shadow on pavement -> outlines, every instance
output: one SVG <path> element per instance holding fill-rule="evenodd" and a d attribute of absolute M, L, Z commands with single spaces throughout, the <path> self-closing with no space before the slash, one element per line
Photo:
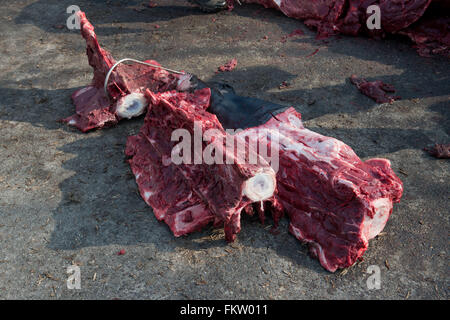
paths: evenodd
<path fill-rule="evenodd" d="M 150 24 L 156 21 L 166 21 L 175 19 L 186 16 L 200 15 L 204 14 L 199 9 L 192 5 L 187 1 L 181 1 L 169 1 L 175 4 L 160 4 L 155 7 L 151 8 L 147 6 L 147 2 L 139 1 L 77 1 L 76 5 L 83 11 L 85 11 L 88 17 L 93 23 L 97 32 L 106 36 L 118 33 L 131 33 L 144 31 L 143 29 L 121 25 L 122 26 L 106 26 L 115 23 L 125 23 L 129 24 L 138 23 L 146 23 Z M 71 14 L 66 12 L 66 8 L 74 4 L 73 1 L 64 0 L 62 1 L 57 0 L 49 1 L 40 0 L 32 3 L 23 9 L 18 16 L 14 20 L 16 24 L 32 24 L 49 33 L 62 33 L 67 32 L 66 25 L 67 20 Z M 79 32 L 75 30 L 72 32 Z"/>

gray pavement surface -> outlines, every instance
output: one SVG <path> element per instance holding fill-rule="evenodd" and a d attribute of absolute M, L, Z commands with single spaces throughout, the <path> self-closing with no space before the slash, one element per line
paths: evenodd
<path fill-rule="evenodd" d="M 434 143 L 450 143 L 450 60 L 441 57 L 427 58 L 419 57 L 406 39 L 394 38 L 378 41 L 366 38 L 338 37 L 320 41 L 302 23 L 256 5 L 237 6 L 235 11 L 204 15 L 194 6 L 183 0 L 157 0 L 154 8 L 144 7 L 145 1 L 3 1 L 0 16 L 0 255 L 0 299 L 113 299 L 232 299 L 448 299 L 449 161 L 432 158 L 421 149 Z M 171 68 L 187 70 L 208 81 L 222 81 L 234 86 L 238 93 L 296 107 L 302 114 L 308 128 L 344 141 L 362 158 L 387 157 L 404 184 L 405 191 L 401 203 L 396 205 L 384 232 L 371 242 L 362 262 L 344 271 L 329 273 L 308 255 L 308 249 L 287 232 L 288 221 L 283 219 L 278 236 L 269 232 L 271 219 L 264 226 L 255 218 L 243 217 L 241 234 L 231 246 L 223 240 L 223 230 L 210 228 L 190 236 L 175 238 L 165 224 L 158 222 L 139 195 L 128 164 L 123 161 L 126 137 L 139 131 L 143 118 L 123 122 L 114 128 L 83 134 L 55 121 L 74 113 L 70 97 L 73 91 L 88 84 L 92 76 L 85 52 L 85 43 L 78 32 L 63 28 L 67 18 L 66 7 L 77 4 L 94 25 L 101 44 L 117 58 L 154 59 Z M 379 79 L 394 85 L 403 99 L 392 104 L 379 105 L 358 92 L 348 79 L 352 73 L 371 79 Z M 68 290 L 66 268 L 71 265 L 80 266 L 81 290 Z M 378 265 L 381 271 L 381 289 L 371 291 L 367 286 L 369 265 Z M 217 67 L 236 57 L 239 65 L 233 72 L 216 74 Z M 306 35 L 280 40 L 299 27 Z M 284 80 L 291 84 L 287 89 L 278 88 Z"/>

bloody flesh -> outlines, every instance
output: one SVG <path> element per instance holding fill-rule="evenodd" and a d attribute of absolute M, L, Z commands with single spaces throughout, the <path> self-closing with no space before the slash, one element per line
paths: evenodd
<path fill-rule="evenodd" d="M 226 149 L 225 140 L 230 137 L 223 129 L 216 116 L 204 110 L 209 106 L 210 89 L 206 88 L 190 93 L 182 93 L 174 91 L 157 94 L 146 91 L 150 103 L 145 121 L 138 135 L 129 137 L 127 143 L 126 153 L 143 198 L 154 210 L 155 216 L 168 224 L 176 237 L 198 230 L 212 221 L 215 226 L 224 225 L 226 241 L 233 241 L 240 230 L 240 216 L 242 211 L 252 213 L 252 203 L 256 202 L 260 206 L 264 206 L 263 201 L 270 201 L 275 208 L 276 206 L 273 196 L 275 189 L 275 173 L 264 159 L 259 158 L 257 163 L 253 164 L 238 163 L 234 151 Z M 198 155 L 194 140 L 197 133 L 201 133 L 214 129 L 214 138 L 211 142 L 215 150 L 223 155 L 222 159 L 231 158 L 231 164 L 208 164 L 205 159 L 194 160 Z M 192 146 L 192 155 L 186 163 L 173 163 L 172 153 L 178 143 L 171 140 L 172 132 L 181 128 L 188 131 L 192 139 L 188 144 Z M 253 187 L 248 185 L 253 177 L 266 176 L 273 185 L 268 196 L 256 200 L 247 192 Z M 206 146 L 201 138 L 200 157 L 204 154 Z"/>
<path fill-rule="evenodd" d="M 300 114 L 294 109 L 256 99 L 237 96 L 230 92 L 225 95 L 213 91 L 213 96 L 218 95 L 208 110 L 216 114 L 220 121 L 232 127 L 233 122 L 241 127 L 248 128 L 242 133 L 251 136 L 257 136 L 255 132 L 266 132 L 266 137 L 277 137 L 279 145 L 279 169 L 277 173 L 278 192 L 275 197 L 290 219 L 289 231 L 298 239 L 309 244 L 311 254 L 318 259 L 324 268 L 332 272 L 340 268 L 349 267 L 361 257 L 368 247 L 368 241 L 381 232 L 390 216 L 395 202 L 399 202 L 403 191 L 403 185 L 391 168 L 389 159 L 370 159 L 362 162 L 351 148 L 339 140 L 324 136 L 304 128 Z M 252 120 L 243 121 L 247 114 L 253 114 Z M 246 107 L 238 109 L 239 105 Z"/>
<path fill-rule="evenodd" d="M 350 80 L 360 91 L 360 92 L 369 97 L 378 103 L 391 103 L 397 100 L 402 99 L 398 96 L 390 95 L 396 91 L 394 87 L 379 80 L 374 81 L 370 82 L 362 78 L 357 77 L 356 75 L 352 75 Z"/>
<path fill-rule="evenodd" d="M 271 209 L 276 225 L 284 210 L 290 219 L 289 231 L 298 239 L 309 244 L 312 255 L 318 258 L 323 267 L 330 271 L 350 266 L 365 253 L 369 241 L 383 229 L 392 211 L 393 203 L 400 200 L 403 189 L 402 183 L 392 170 L 387 159 L 370 159 L 362 162 L 351 148 L 339 140 L 321 135 L 304 128 L 300 115 L 292 108 L 257 99 L 238 96 L 231 87 L 224 85 L 209 86 L 194 77 L 182 78 L 156 68 L 140 66 L 119 66 L 112 76 L 108 89 L 112 102 L 101 92 L 106 73 L 115 62 L 109 53 L 100 48 L 92 26 L 80 12 L 82 32 L 87 41 L 89 62 L 94 69 L 93 84 L 73 94 L 78 113 L 65 121 L 76 120 L 72 124 L 84 131 L 118 121 L 117 104 L 129 97 L 140 97 L 147 113 L 140 133 L 127 139 L 126 154 L 143 198 L 153 209 L 155 216 L 168 224 L 175 236 L 184 235 L 198 230 L 210 223 L 224 226 L 227 241 L 233 241 L 240 228 L 241 212 L 252 214 L 256 211 L 263 220 L 265 209 Z M 244 141 L 245 150 L 249 150 L 245 137 L 259 140 L 261 131 L 269 140 L 265 143 L 279 142 L 279 169 L 276 174 L 267 161 L 259 156 L 256 164 L 222 164 L 190 163 L 174 164 L 171 157 L 176 142 L 171 139 L 173 131 L 182 128 L 195 136 L 195 123 L 200 123 L 201 131 L 216 129 L 216 138 L 230 136 L 224 129 L 233 128 L 247 129 L 234 135 L 232 139 Z M 257 199 L 251 181 L 261 175 L 273 182 L 269 194 Z M 236 155 L 225 147 L 222 139 L 213 139 L 212 144 L 233 159 Z M 179 92 L 194 89 L 198 90 L 191 92 Z M 207 147 L 202 141 L 202 151 Z"/>
<path fill-rule="evenodd" d="M 450 143 L 446 144 L 436 144 L 433 146 L 425 149 L 429 154 L 437 158 L 444 159 L 450 159 Z"/>
<path fill-rule="evenodd" d="M 184 80 L 188 79 L 188 75 L 177 75 L 161 69 L 139 64 L 128 65 L 122 64 L 117 66 L 111 74 L 107 87 L 108 97 L 104 92 L 103 87 L 107 73 L 116 62 L 110 53 L 100 47 L 93 26 L 87 19 L 84 12 L 79 11 L 77 14 L 80 20 L 81 34 L 86 41 L 87 47 L 86 51 L 90 65 L 94 72 L 93 78 L 90 85 L 74 92 L 72 98 L 76 110 L 75 114 L 62 120 L 68 124 L 77 128 L 83 132 L 115 124 L 125 116 L 129 117 L 139 115 L 145 111 L 144 105 L 145 101 L 143 93 L 147 88 L 155 92 L 162 92 L 182 88 Z M 136 108 L 136 106 L 123 104 L 125 97 L 132 93 L 141 97 L 141 104 L 138 110 L 123 110 L 133 112 L 124 112 L 122 116 L 118 110 L 122 106 Z M 158 62 L 148 59 L 146 62 L 159 66 Z"/>
<path fill-rule="evenodd" d="M 289 231 L 298 239 L 309 244 L 311 254 L 318 259 L 323 267 L 333 273 L 336 269 L 351 266 L 361 257 L 368 247 L 368 241 L 373 238 L 382 231 L 392 212 L 393 202 L 398 202 L 402 194 L 402 183 L 392 170 L 387 159 L 369 159 L 363 163 L 350 147 L 336 139 L 318 134 L 303 127 L 300 114 L 291 107 L 257 128 L 259 130 L 265 129 L 278 137 L 280 146 L 280 167 L 277 174 L 278 188 L 277 198 L 290 219 Z M 250 132 L 256 128 L 249 128 Z"/>
<path fill-rule="evenodd" d="M 450 57 L 450 47 L 449 2 L 445 0 L 400 0 L 396 1 L 388 0 L 243 0 L 240 2 L 260 4 L 267 8 L 279 10 L 288 17 L 303 20 L 306 25 L 317 30 L 317 38 L 325 38 L 331 35 L 341 34 L 352 35 L 366 34 L 377 37 L 383 37 L 387 34 L 403 34 L 408 36 L 416 45 L 419 55 L 426 56 L 433 54 L 440 54 Z M 372 5 L 377 5 L 380 9 L 380 29 L 368 29 L 367 24 L 368 19 L 372 16 L 372 12 L 367 13 L 367 8 Z"/>

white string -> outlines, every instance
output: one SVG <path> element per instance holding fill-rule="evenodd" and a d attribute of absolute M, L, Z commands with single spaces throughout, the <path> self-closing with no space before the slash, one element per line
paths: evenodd
<path fill-rule="evenodd" d="M 104 83 L 104 91 L 106 96 L 109 97 L 109 94 L 107 90 L 108 81 L 111 74 L 114 69 L 120 64 L 126 61 L 129 61 L 149 66 L 156 68 L 162 69 L 176 74 L 185 74 L 185 73 L 160 66 L 152 64 L 142 61 L 134 59 L 128 58 L 124 58 L 115 63 L 109 70 L 106 76 Z"/>

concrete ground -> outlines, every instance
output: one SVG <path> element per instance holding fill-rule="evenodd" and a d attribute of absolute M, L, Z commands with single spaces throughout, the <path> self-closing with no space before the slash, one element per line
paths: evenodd
<path fill-rule="evenodd" d="M 157 7 L 147 8 L 142 1 L 76 1 L 95 27 L 101 44 L 117 58 L 154 59 L 171 68 L 187 70 L 206 80 L 224 81 L 235 87 L 238 93 L 298 107 L 308 128 L 345 141 L 361 158 L 384 157 L 390 160 L 395 171 L 403 181 L 405 190 L 401 203 L 397 204 L 383 233 L 371 242 L 362 262 L 346 270 L 331 274 L 324 270 L 317 261 L 308 256 L 307 248 L 287 232 L 287 219 L 282 222 L 278 236 L 269 233 L 270 223 L 262 226 L 256 218 L 243 217 L 242 230 L 234 244 L 228 245 L 223 238 L 223 230 L 209 230 L 176 239 L 165 224 L 158 222 L 140 196 L 123 152 L 127 136 L 136 133 L 142 124 L 143 118 L 125 121 L 113 128 L 83 134 L 55 121 L 75 112 L 69 96 L 73 91 L 89 83 L 92 75 L 85 53 L 85 43 L 78 32 L 65 29 L 68 6 L 75 3 L 71 0 L 23 1 L 1 1 L 0 82 L 0 299 L 87 299 L 101 298 L 178 299 L 448 299 L 449 161 L 432 158 L 421 149 L 434 143 L 450 143 L 450 60 L 441 57 L 425 58 L 418 56 L 407 40 L 400 38 L 377 41 L 366 38 L 338 37 L 320 41 L 302 23 L 256 5 L 237 6 L 235 11 L 206 15 L 184 0 L 155 0 Z M 352 73 L 393 84 L 403 99 L 392 104 L 378 105 L 358 92 L 348 79 Z M 81 289 L 68 290 L 66 268 L 71 265 L 80 266 Z M 381 271 L 380 290 L 370 290 L 367 285 L 370 265 L 377 265 Z M 217 67 L 236 57 L 239 65 L 233 72 L 216 74 Z M 306 32 L 304 36 L 281 39 L 299 27 Z M 284 80 L 291 84 L 287 89 L 278 88 Z"/>

